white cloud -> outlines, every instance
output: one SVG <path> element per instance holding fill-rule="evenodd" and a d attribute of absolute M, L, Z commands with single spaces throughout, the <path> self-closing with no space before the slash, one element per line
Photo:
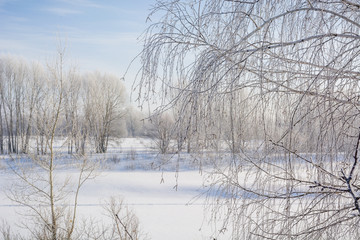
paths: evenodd
<path fill-rule="evenodd" d="M 64 16 L 76 14 L 82 14 L 82 12 L 77 10 L 64 8 L 46 8 L 42 10 L 61 16 Z"/>
<path fill-rule="evenodd" d="M 58 0 L 61 2 L 70 4 L 75 5 L 82 7 L 97 8 L 101 8 L 105 6 L 101 5 L 89 0 Z"/>

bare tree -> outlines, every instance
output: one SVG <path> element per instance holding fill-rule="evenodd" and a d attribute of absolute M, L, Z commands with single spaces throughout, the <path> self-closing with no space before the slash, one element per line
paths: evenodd
<path fill-rule="evenodd" d="M 25 94 L 27 104 L 24 107 L 27 113 L 27 117 L 23 121 L 24 137 L 22 143 L 22 152 L 27 154 L 29 150 L 30 140 L 34 123 L 35 106 L 39 99 L 40 94 L 42 89 L 41 87 L 41 83 L 44 78 L 44 71 L 39 63 L 34 62 L 31 66 L 31 70 L 29 72 L 29 77 L 25 84 L 24 82 L 25 87 L 26 95 Z"/>
<path fill-rule="evenodd" d="M 44 73 L 39 63 L 33 63 L 30 67 L 25 60 L 18 57 L 8 56 L 6 57 L 2 57 L 1 72 L 1 119 L 2 143 L 4 144 L 4 138 L 7 134 L 7 152 L 12 153 L 27 153 L 28 150 L 34 115 L 35 109 L 35 105 L 38 101 L 39 95 L 41 91 L 41 86 L 40 82 L 44 79 Z"/>
<path fill-rule="evenodd" d="M 3 111 L 2 104 L 3 102 L 1 97 L 0 102 L 1 100 L 0 105 L 0 153 L 3 154 L 4 152 L 4 136 L 3 119 Z M 4 60 L 2 59 L 0 59 L 0 93 L 2 94 L 4 90 L 3 88 L 4 88 L 4 68 L 3 69 Z"/>
<path fill-rule="evenodd" d="M 166 114 L 153 115 L 150 119 L 151 124 L 153 128 L 150 132 L 149 136 L 155 140 L 156 145 L 158 149 L 161 154 L 165 154 L 169 152 L 170 144 L 174 136 L 173 137 L 174 126 L 174 122 L 170 114 L 168 113 Z"/>
<path fill-rule="evenodd" d="M 16 79 L 20 79 L 17 77 L 16 64 L 16 60 L 8 58 L 6 61 L 3 61 L 3 67 L 2 76 L 1 99 L 4 116 L 4 120 L 8 137 L 7 143 L 8 147 L 8 153 L 17 153 L 17 133 L 15 129 L 16 125 L 16 120 L 15 112 L 16 114 L 15 106 L 19 106 L 16 102 L 15 94 L 20 86 L 17 83 Z"/>
<path fill-rule="evenodd" d="M 48 78 L 42 83 L 44 92 L 46 92 L 44 99 L 45 104 L 41 106 L 44 113 L 41 124 L 45 143 L 45 147 L 49 152 L 45 155 L 32 157 L 32 162 L 30 166 L 24 165 L 21 159 L 18 162 L 15 158 L 15 165 L 11 168 L 18 178 L 14 181 L 13 186 L 9 189 L 8 196 L 11 200 L 25 206 L 29 210 L 25 218 L 31 222 L 24 224 L 30 232 L 33 237 L 39 239 L 71 239 L 74 232 L 77 208 L 77 204 L 80 188 L 86 180 L 93 176 L 93 173 L 96 168 L 88 162 L 86 158 L 76 161 L 79 168 L 79 175 L 73 191 L 69 186 L 68 178 L 61 180 L 56 178 L 55 174 L 57 154 L 54 147 L 55 143 L 55 137 L 58 131 L 64 106 L 65 87 L 64 86 L 65 78 L 68 77 L 64 64 L 65 47 L 60 46 L 58 52 L 58 56 L 54 65 L 48 64 Z M 73 196 L 73 205 L 66 207 L 69 196 Z"/>
<path fill-rule="evenodd" d="M 80 142 L 82 133 L 81 130 L 81 114 L 82 114 L 81 110 L 82 106 L 80 100 L 81 102 L 81 92 L 82 88 L 81 84 L 80 77 L 77 73 L 76 75 L 75 69 L 73 69 L 67 80 L 66 84 L 65 105 L 65 112 L 64 110 L 65 118 L 65 134 L 67 135 L 68 153 L 71 154 L 74 152 L 79 153 L 80 151 L 80 147 L 81 143 Z"/>
<path fill-rule="evenodd" d="M 85 112 L 91 131 L 91 136 L 94 138 L 96 153 L 104 153 L 106 152 L 110 135 L 113 130 L 114 121 L 123 117 L 126 113 L 125 102 L 125 89 L 120 80 L 113 76 L 105 74 L 103 75 L 98 72 L 85 76 L 87 80 L 86 82 L 87 90 Z"/>
<path fill-rule="evenodd" d="M 127 135 L 128 137 L 132 137 L 141 136 L 141 134 L 144 134 L 144 122 L 145 116 L 143 113 L 133 106 L 129 106 L 127 109 L 127 112 L 125 118 L 127 130 Z"/>
<path fill-rule="evenodd" d="M 194 117 L 198 116 L 197 121 L 188 121 L 190 128 L 204 131 L 205 126 L 213 126 L 217 119 L 229 119 L 228 137 L 230 146 L 235 154 L 225 166 L 215 165 L 210 192 L 217 193 L 217 207 L 224 209 L 224 225 L 221 231 L 233 224 L 233 239 L 263 237 L 271 239 L 296 238 L 300 239 L 337 237 L 354 238 L 357 232 L 358 214 L 353 212 L 354 200 L 358 195 L 351 188 L 356 189 L 357 164 L 353 164 L 354 143 L 358 135 L 360 56 L 360 4 L 355 1 L 319 1 L 311 0 L 267 1 L 205 0 L 173 1 L 158 1 L 149 18 L 162 16 L 148 28 L 144 36 L 145 43 L 142 55 L 142 75 L 138 83 L 142 91 L 149 90 L 141 99 L 146 100 L 160 87 L 163 99 L 169 97 L 171 92 L 177 92 L 164 109 L 178 103 L 189 108 Z M 217 115 L 214 110 L 216 105 L 225 107 Z M 243 144 L 236 146 L 238 135 Z M 350 187 L 346 188 L 350 178 L 356 182 L 351 182 Z M 240 98 L 236 97 L 241 91 L 245 94 Z M 346 230 L 340 230 L 340 226 L 346 226 Z"/>

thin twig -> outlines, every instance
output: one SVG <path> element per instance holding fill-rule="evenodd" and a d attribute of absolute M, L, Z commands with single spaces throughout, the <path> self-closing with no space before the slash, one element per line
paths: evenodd
<path fill-rule="evenodd" d="M 115 214 L 116 218 L 123 227 L 126 233 L 130 238 L 132 240 L 134 240 L 132 236 L 128 231 L 126 227 L 120 219 L 118 215 L 119 214 Z"/>

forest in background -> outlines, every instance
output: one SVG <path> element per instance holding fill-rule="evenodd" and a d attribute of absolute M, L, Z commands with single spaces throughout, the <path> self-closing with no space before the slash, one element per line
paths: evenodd
<path fill-rule="evenodd" d="M 145 134 L 142 122 L 144 115 L 129 104 L 128 95 L 124 85 L 118 77 L 105 73 L 96 72 L 81 74 L 75 68 L 65 64 L 63 56 L 56 59 L 54 63 L 48 63 L 30 62 L 20 57 L 10 56 L 1 56 L 0 62 L 0 153 L 28 153 L 31 142 L 35 143 L 36 154 L 46 154 L 48 148 L 45 136 L 50 130 L 49 125 L 53 119 L 54 106 L 60 101 L 59 96 L 64 95 L 61 100 L 59 126 L 56 130 L 56 136 L 65 138 L 68 146 L 68 153 L 83 153 L 90 150 L 99 153 L 106 153 L 109 138 L 130 137 L 140 136 Z"/>

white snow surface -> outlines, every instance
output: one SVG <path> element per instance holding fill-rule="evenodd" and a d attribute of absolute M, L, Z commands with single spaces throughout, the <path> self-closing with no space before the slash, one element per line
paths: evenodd
<path fill-rule="evenodd" d="M 92 154 L 91 159 L 106 158 L 106 169 L 101 171 L 97 177 L 87 181 L 80 192 L 78 213 L 80 217 L 87 219 L 91 218 L 100 219 L 104 218 L 103 206 L 110 197 L 121 197 L 128 206 L 134 211 L 140 222 L 141 231 L 147 235 L 148 239 L 159 240 L 192 240 L 211 239 L 217 231 L 213 224 L 204 216 L 205 198 L 202 194 L 203 176 L 197 167 L 191 164 L 191 159 L 181 159 L 177 161 L 173 161 L 174 156 L 169 155 L 167 160 L 156 153 L 149 139 L 123 139 L 113 144 L 106 155 Z M 5 192 L 10 186 L 15 177 L 11 171 L 7 171 L 6 162 L 6 157 L 2 156 L 0 160 L 0 220 L 6 221 L 16 232 L 23 232 L 16 224 L 22 219 L 20 214 L 25 208 L 10 201 L 6 196 Z M 57 178 L 62 178 L 76 176 L 76 172 L 70 170 L 65 167 L 57 170 Z M 216 239 L 228 239 L 228 236 L 222 235 Z M 183 161 L 178 169 L 179 161 Z"/>

